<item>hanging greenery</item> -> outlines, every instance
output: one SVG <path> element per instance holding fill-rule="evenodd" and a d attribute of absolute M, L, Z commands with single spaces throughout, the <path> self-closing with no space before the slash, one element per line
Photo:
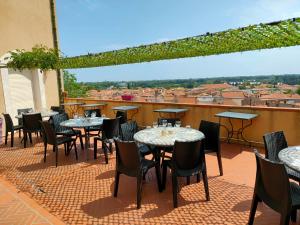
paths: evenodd
<path fill-rule="evenodd" d="M 10 54 L 9 61 L 6 66 L 10 68 L 21 70 L 26 69 L 34 69 L 38 68 L 44 71 L 58 68 L 59 57 L 58 54 L 57 50 L 40 45 L 38 45 L 34 47 L 33 46 L 32 51 L 27 51 L 18 49 L 14 51 L 11 51 Z"/>
<path fill-rule="evenodd" d="M 285 47 L 300 45 L 300 18 L 265 24 L 261 24 L 235 29 L 231 29 L 226 31 L 214 33 L 208 33 L 203 35 L 176 40 L 153 44 L 100 53 L 69 57 L 61 59 L 59 67 L 63 68 L 77 68 L 96 67 L 136 63 L 147 62 L 159 60 L 172 59 L 190 57 L 205 56 L 247 51 L 265 49 Z"/>
<path fill-rule="evenodd" d="M 57 51 L 41 46 L 36 46 L 30 51 L 19 50 L 11 53 L 11 60 L 6 66 L 17 69 L 26 69 L 39 68 L 43 70 L 54 69 L 67 69 L 80 68 L 97 67 L 137 63 L 179 58 L 205 56 L 257 50 L 286 47 L 300 45 L 300 18 L 295 18 L 287 20 L 265 24 L 251 25 L 251 26 L 214 33 L 207 33 L 203 35 L 170 41 L 146 45 L 99 53 L 70 57 L 59 58 Z"/>

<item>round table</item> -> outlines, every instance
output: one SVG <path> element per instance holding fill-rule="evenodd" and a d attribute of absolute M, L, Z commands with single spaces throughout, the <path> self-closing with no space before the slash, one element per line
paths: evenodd
<path fill-rule="evenodd" d="M 92 118 L 83 118 L 71 119 L 61 122 L 60 125 L 64 127 L 73 128 L 71 129 L 78 128 L 83 128 L 85 131 L 85 146 L 87 157 L 88 160 L 89 158 L 88 148 L 89 146 L 89 128 L 96 126 L 99 126 L 103 124 L 103 120 L 108 118 L 100 117 L 96 117 Z"/>
<path fill-rule="evenodd" d="M 192 141 L 196 141 L 201 140 L 205 137 L 203 133 L 195 129 L 190 128 L 178 127 L 160 127 L 156 128 L 151 128 L 142 130 L 138 132 L 134 135 L 134 140 L 140 143 L 159 147 L 173 147 L 175 143 L 175 140 L 180 141 L 185 141 L 187 142 Z"/>
<path fill-rule="evenodd" d="M 300 146 L 293 146 L 286 148 L 280 151 L 278 155 L 279 159 L 287 166 L 292 169 L 298 172 L 300 172 Z"/>
<path fill-rule="evenodd" d="M 24 118 L 23 117 L 23 115 L 27 115 L 32 114 L 41 113 L 42 118 L 49 117 L 53 116 L 58 114 L 58 112 L 54 111 L 49 111 L 45 112 L 37 112 L 25 113 L 16 115 L 15 118 L 20 119 Z"/>

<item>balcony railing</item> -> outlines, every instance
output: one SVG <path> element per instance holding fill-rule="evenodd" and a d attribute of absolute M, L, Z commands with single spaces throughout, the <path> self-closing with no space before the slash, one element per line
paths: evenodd
<path fill-rule="evenodd" d="M 262 107 L 256 106 L 237 106 L 227 105 L 205 104 L 170 103 L 160 103 L 148 102 L 107 100 L 83 98 L 65 98 L 65 102 L 80 102 L 89 104 L 103 102 L 107 103 L 107 105 L 102 107 L 102 113 L 109 117 L 115 117 L 115 114 L 112 108 L 117 106 L 126 105 L 133 105 L 139 107 L 138 111 L 134 116 L 133 112 L 129 112 L 129 117 L 133 116 L 137 123 L 142 126 L 146 126 L 150 125 L 160 117 L 159 113 L 154 112 L 154 110 L 164 108 L 184 108 L 189 110 L 181 116 L 182 125 L 189 125 L 197 130 L 201 120 L 219 121 L 215 114 L 226 111 L 241 112 L 258 114 L 259 116 L 253 120 L 253 124 L 249 127 L 245 129 L 245 137 L 253 144 L 261 145 L 264 142 L 262 138 L 265 133 L 280 130 L 284 130 L 289 145 L 294 145 L 299 144 L 300 136 L 299 128 L 300 122 L 300 110 L 295 108 Z M 235 120 L 232 124 L 237 128 L 241 126 L 241 121 Z M 225 129 L 221 128 L 221 136 L 225 138 L 227 134 Z M 229 122 L 224 119 L 222 123 L 227 126 L 230 126 Z M 83 114 L 83 108 L 78 107 L 78 112 Z"/>

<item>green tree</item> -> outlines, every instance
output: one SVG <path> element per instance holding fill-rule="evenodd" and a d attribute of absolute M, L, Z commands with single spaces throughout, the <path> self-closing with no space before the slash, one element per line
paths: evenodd
<path fill-rule="evenodd" d="M 77 81 L 76 75 L 69 72 L 70 71 L 65 70 L 63 71 L 64 77 L 64 85 L 65 91 L 67 91 L 69 97 L 85 97 L 88 89 L 88 87 L 82 84 L 79 84 Z"/>
<path fill-rule="evenodd" d="M 296 91 L 297 94 L 300 95 L 300 86 Z"/>

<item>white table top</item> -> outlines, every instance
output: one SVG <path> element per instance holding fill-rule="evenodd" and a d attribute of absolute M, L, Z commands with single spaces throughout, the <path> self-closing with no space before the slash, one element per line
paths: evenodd
<path fill-rule="evenodd" d="M 174 146 L 175 142 L 175 140 L 180 141 L 194 141 L 201 140 L 204 138 L 204 134 L 201 132 L 197 130 L 191 128 L 175 127 L 159 127 L 157 128 L 151 128 L 142 130 L 138 132 L 134 135 L 134 140 L 140 143 L 156 146 L 170 147 Z"/>
<path fill-rule="evenodd" d="M 41 113 L 42 118 L 46 117 L 50 117 L 58 114 L 58 112 L 54 111 L 49 111 L 47 112 L 36 112 L 26 113 L 20 114 L 15 116 L 15 118 L 19 119 L 23 119 L 22 118 L 24 114 L 27 115 L 32 114 Z"/>
<path fill-rule="evenodd" d="M 173 113 L 177 114 L 175 113 L 180 113 L 188 111 L 188 109 L 180 108 L 165 108 L 161 109 L 157 109 L 153 111 L 155 112 L 164 113 Z"/>
<path fill-rule="evenodd" d="M 135 110 L 139 108 L 139 106 L 118 106 L 111 109 L 115 110 L 124 111 Z"/>
<path fill-rule="evenodd" d="M 108 118 L 100 117 L 96 117 L 94 118 L 84 118 L 70 119 L 62 122 L 62 123 L 59 124 L 64 127 L 75 128 L 87 128 L 95 126 L 99 126 L 103 124 L 103 120 Z"/>
<path fill-rule="evenodd" d="M 287 148 L 286 148 L 280 151 L 278 155 L 279 158 L 284 164 L 292 169 L 296 170 L 296 171 L 300 172 L 300 146 L 292 146 Z"/>

